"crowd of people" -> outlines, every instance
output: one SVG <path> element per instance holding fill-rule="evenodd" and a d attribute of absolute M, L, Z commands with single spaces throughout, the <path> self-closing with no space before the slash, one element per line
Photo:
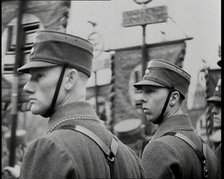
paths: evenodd
<path fill-rule="evenodd" d="M 141 98 L 142 108 L 147 120 L 158 125 L 156 132 L 144 149 L 141 157 L 137 156 L 135 152 L 121 141 L 103 125 L 90 103 L 86 102 L 86 89 L 88 78 L 90 77 L 93 57 L 93 45 L 86 40 L 74 35 L 51 30 L 41 30 L 38 33 L 30 55 L 30 61 L 18 69 L 18 72 L 31 74 L 23 89 L 29 96 L 31 106 L 30 111 L 35 115 L 39 115 L 49 118 L 46 135 L 41 136 L 29 143 L 27 147 L 21 162 L 13 167 L 4 167 L 3 174 L 9 177 L 24 179 L 46 179 L 97 178 L 123 178 L 188 179 L 197 179 L 201 178 L 214 179 L 221 177 L 221 145 L 218 147 L 216 152 L 207 145 L 196 132 L 188 115 L 182 112 L 181 105 L 186 96 L 190 82 L 191 77 L 186 71 L 164 59 L 150 60 L 142 80 L 134 84 L 134 87 L 142 91 Z M 219 84 L 213 96 L 207 100 L 215 105 L 213 111 L 215 121 L 221 121 L 221 84 Z"/>

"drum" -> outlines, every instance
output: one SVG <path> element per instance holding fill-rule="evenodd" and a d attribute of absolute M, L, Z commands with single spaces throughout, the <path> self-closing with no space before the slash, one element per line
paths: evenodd
<path fill-rule="evenodd" d="M 138 141 L 138 140 L 142 138 L 141 136 L 142 132 L 142 123 L 141 119 L 126 119 L 128 120 L 123 120 L 114 125 L 113 131 L 114 133 L 123 143 L 128 144 L 134 143 Z"/>

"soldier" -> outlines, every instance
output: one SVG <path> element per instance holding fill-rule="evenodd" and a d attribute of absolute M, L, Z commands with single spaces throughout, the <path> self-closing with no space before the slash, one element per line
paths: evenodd
<path fill-rule="evenodd" d="M 43 30 L 38 33 L 31 53 L 30 62 L 19 68 L 18 71 L 24 73 L 28 73 L 32 76 L 25 85 L 24 90 L 28 93 L 31 106 L 30 110 L 34 114 L 49 117 L 48 130 L 47 134 L 31 142 L 28 146 L 22 162 L 20 174 L 20 179 L 65 179 L 78 178 L 82 179 L 87 178 L 143 178 L 144 173 L 140 160 L 132 150 L 118 140 L 112 133 L 108 131 L 100 121 L 90 103 L 85 101 L 86 95 L 86 87 L 88 79 L 90 76 L 93 56 L 92 52 L 93 48 L 89 42 L 79 37 L 59 32 L 48 30 Z"/>
<path fill-rule="evenodd" d="M 217 178 L 218 172 L 218 164 L 216 156 L 210 148 L 206 145 L 204 143 L 194 130 L 190 119 L 188 115 L 183 113 L 181 109 L 181 105 L 186 96 L 187 91 L 190 83 L 190 75 L 179 67 L 166 61 L 160 60 L 151 60 L 149 63 L 144 75 L 143 80 L 134 84 L 134 87 L 142 90 L 141 103 L 142 101 L 142 107 L 147 119 L 153 123 L 158 124 L 158 128 L 151 140 L 144 149 L 142 156 L 142 163 L 145 170 L 146 178 L 148 177 L 154 179 L 189 179 L 210 178 L 214 179 Z"/>
<path fill-rule="evenodd" d="M 213 116 L 213 120 L 215 125 L 218 126 L 219 126 L 221 132 L 221 115 L 222 111 L 221 106 L 221 79 L 219 79 L 216 87 L 213 96 L 207 99 L 207 102 L 214 104 L 214 106 L 212 110 Z M 221 142 L 220 145 L 215 149 L 215 153 L 217 157 L 219 160 L 220 173 L 222 170 L 221 169 Z M 221 67 L 221 59 L 217 64 Z M 220 174 L 220 179 L 221 177 L 221 173 Z"/>

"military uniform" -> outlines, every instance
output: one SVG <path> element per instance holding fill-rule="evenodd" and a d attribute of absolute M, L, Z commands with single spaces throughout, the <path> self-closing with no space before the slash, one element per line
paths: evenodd
<path fill-rule="evenodd" d="M 42 137 L 37 139 L 30 144 L 22 163 L 22 168 L 20 178 L 25 179 L 47 179 L 78 178 L 82 179 L 87 178 L 110 178 L 110 170 L 106 159 L 103 152 L 100 149 L 93 141 L 84 135 L 71 130 L 64 129 L 59 131 L 58 127 L 65 125 L 80 125 L 89 129 L 99 136 L 109 147 L 113 135 L 105 128 L 96 115 L 90 104 L 86 102 L 78 102 L 60 108 L 49 120 L 49 129 L 50 133 Z M 128 147 L 119 141 L 118 150 L 115 159 L 114 173 L 116 178 L 143 178 L 143 168 L 136 154 Z M 62 123 L 55 128 L 54 127 L 61 121 L 72 117 L 77 118 Z"/>
<path fill-rule="evenodd" d="M 166 132 L 170 131 L 183 133 L 195 143 L 197 147 L 201 149 L 202 147 L 201 141 L 199 137 L 195 132 L 188 115 L 184 114 L 172 116 L 168 123 L 165 121 L 157 130 L 155 134 L 149 144 L 145 147 L 144 152 L 142 158 L 142 162 L 145 169 L 146 175 L 152 178 L 161 179 L 167 178 L 186 179 L 198 179 L 202 177 L 202 168 L 199 160 L 196 154 L 188 144 L 181 140 L 173 136 L 165 135 Z M 208 166 L 208 171 L 213 171 L 208 173 L 208 178 L 214 179 L 217 178 L 218 172 L 218 165 L 216 157 L 211 149 L 207 147 L 206 153 L 206 157 Z"/>
<path fill-rule="evenodd" d="M 217 85 L 214 92 L 213 96 L 212 96 L 206 100 L 208 101 L 206 102 L 213 103 L 215 105 L 219 106 L 221 111 L 221 78 L 220 78 L 217 83 Z M 221 159 L 221 141 L 220 143 L 216 149 L 215 148 L 215 153 L 219 161 L 219 168 L 220 172 L 222 171 L 221 162 L 222 164 Z M 216 63 L 221 67 L 223 66 L 223 62 L 221 60 Z M 220 127 L 220 134 L 221 132 L 221 125 Z M 221 172 L 219 178 L 221 179 Z M 222 135 L 218 136 L 221 137 L 221 136 Z"/>
<path fill-rule="evenodd" d="M 160 109 L 162 107 L 160 114 L 157 114 L 154 118 L 150 118 L 154 123 L 158 124 L 158 128 L 151 140 L 146 146 L 143 151 L 142 158 L 142 163 L 145 170 L 146 177 L 154 179 L 199 179 L 207 176 L 208 179 L 214 179 L 218 177 L 218 161 L 213 151 L 206 145 L 202 141 L 198 134 L 195 132 L 188 115 L 183 113 L 180 109 L 181 101 L 184 100 L 190 83 L 190 75 L 182 69 L 175 65 L 164 60 L 156 59 L 150 61 L 144 75 L 143 80 L 134 84 L 137 89 L 143 89 L 144 95 L 145 98 L 140 98 L 146 111 L 151 107 Z M 153 92 L 149 93 L 151 85 L 153 89 L 168 88 L 168 94 L 165 100 L 163 107 L 161 106 L 155 107 L 149 100 L 155 96 L 158 98 L 158 94 L 156 90 L 150 90 Z M 153 115 L 153 111 L 149 111 L 149 117 Z M 179 92 L 179 98 L 177 98 L 177 93 L 172 92 Z M 175 97 L 171 95 L 175 93 Z M 151 105 L 148 108 L 148 103 Z M 168 104 L 169 108 L 167 109 Z"/>
<path fill-rule="evenodd" d="M 45 135 L 31 142 L 28 147 L 22 162 L 20 178 L 23 179 L 70 179 L 74 178 L 78 179 L 91 178 L 144 178 L 143 168 L 137 155 L 128 147 L 122 143 L 108 131 L 99 119 L 90 104 L 84 100 L 85 92 L 79 90 L 84 90 L 87 80 L 86 76 L 90 78 L 92 62 L 93 54 L 93 46 L 87 41 L 78 37 L 60 32 L 48 30 L 43 30 L 38 32 L 30 57 L 30 62 L 19 68 L 18 72 L 28 73 L 33 69 L 61 66 L 61 72 L 58 80 L 50 107 L 45 111 L 38 112 L 45 117 L 49 117 L 48 133 Z M 66 93 L 62 90 L 62 94 L 66 94 L 70 92 L 70 96 L 77 95 L 75 99 L 65 100 L 66 105 L 60 104 L 61 106 L 56 111 L 55 107 L 57 99 L 61 86 L 65 71 L 67 67 L 82 72 L 82 76 L 86 75 L 84 79 L 80 78 L 77 79 L 82 80 L 81 84 L 74 85 L 75 81 L 71 85 L 70 91 Z M 76 127 L 83 129 L 86 133 L 79 132 Z M 78 91 L 82 94 L 73 93 Z M 77 98 L 83 101 L 76 101 Z M 73 76 L 71 81 L 77 76 Z M 112 149 L 107 153 L 109 149 Z"/>

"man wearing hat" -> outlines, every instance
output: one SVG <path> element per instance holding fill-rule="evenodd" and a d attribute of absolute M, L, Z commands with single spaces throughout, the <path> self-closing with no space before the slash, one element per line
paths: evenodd
<path fill-rule="evenodd" d="M 145 170 L 146 178 L 166 179 L 171 178 L 182 179 L 217 178 L 218 172 L 218 165 L 216 156 L 208 146 L 204 144 L 200 137 L 195 132 L 190 119 L 188 115 L 183 113 L 181 109 L 181 102 L 185 99 L 189 84 L 190 84 L 190 75 L 179 67 L 173 64 L 163 60 L 151 60 L 149 63 L 144 75 L 143 80 L 134 84 L 134 87 L 142 90 L 141 103 L 142 101 L 142 108 L 147 120 L 155 124 L 158 124 L 158 128 L 151 140 L 144 149 L 142 156 L 142 163 Z"/>
<path fill-rule="evenodd" d="M 28 93 L 31 106 L 30 110 L 34 114 L 40 115 L 44 117 L 49 117 L 48 130 L 47 134 L 31 142 L 28 147 L 22 162 L 20 176 L 21 179 L 65 179 L 78 178 L 82 179 L 87 178 L 142 178 L 144 173 L 141 163 L 137 156 L 132 150 L 122 143 L 106 129 L 97 116 L 90 103 L 85 101 L 86 95 L 86 87 L 89 76 L 90 78 L 93 55 L 93 47 L 89 42 L 79 37 L 59 32 L 48 30 L 41 30 L 37 36 L 30 57 L 30 62 L 19 68 L 19 72 L 30 74 L 30 78 L 24 86 L 24 90 Z"/>
<path fill-rule="evenodd" d="M 219 79 L 216 86 L 214 94 L 209 98 L 207 99 L 207 103 L 208 102 L 214 105 L 213 110 L 212 108 L 213 119 L 214 125 L 219 127 L 218 131 L 215 132 L 218 134 L 220 134 L 219 138 L 220 137 L 221 139 L 221 115 L 222 111 L 221 104 L 221 79 Z M 220 144 L 215 150 L 215 153 L 219 161 L 220 172 L 222 171 L 221 168 L 221 141 Z M 217 64 L 221 67 L 221 59 Z M 221 175 L 220 173 L 220 177 L 221 179 Z"/>

